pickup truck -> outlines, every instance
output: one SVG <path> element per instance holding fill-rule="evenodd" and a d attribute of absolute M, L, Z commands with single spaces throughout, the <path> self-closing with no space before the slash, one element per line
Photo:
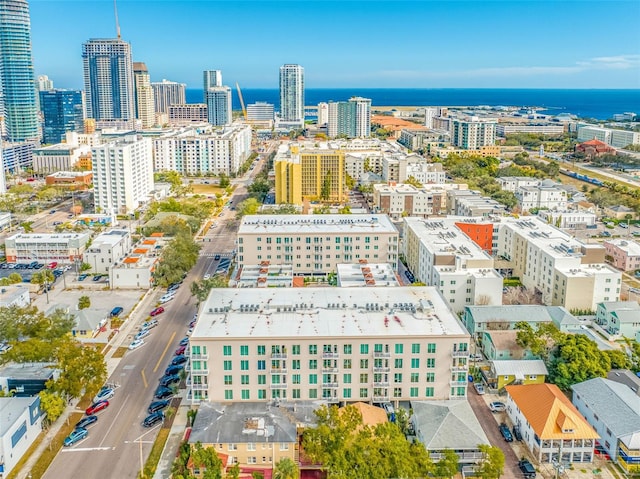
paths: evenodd
<path fill-rule="evenodd" d="M 511 432 L 509 428 L 504 422 L 499 425 L 499 429 L 506 442 L 513 442 L 513 437 Z"/>

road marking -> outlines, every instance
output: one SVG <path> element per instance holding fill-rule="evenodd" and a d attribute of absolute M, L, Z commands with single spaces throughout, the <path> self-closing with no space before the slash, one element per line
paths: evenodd
<path fill-rule="evenodd" d="M 102 440 L 99 445 L 101 448 L 111 430 L 116 423 L 117 421 L 113 420 L 115 421 L 112 421 L 107 431 L 104 435 Z M 126 404 L 130 397 L 130 395 L 127 395 L 121 406 L 118 410 L 116 416 L 117 417 L 119 417 L 121 412 L 124 408 Z"/>
<path fill-rule="evenodd" d="M 87 447 L 85 448 L 70 448 L 62 449 L 62 452 L 77 452 L 96 451 L 100 451 L 113 450 L 113 447 Z"/>
<path fill-rule="evenodd" d="M 158 369 L 166 354 L 170 346 L 176 335 L 176 331 L 174 331 L 172 335 L 168 341 L 166 346 L 153 371 L 155 373 Z"/>
<path fill-rule="evenodd" d="M 144 374 L 144 370 L 145 369 L 141 370 L 141 374 L 143 381 L 145 389 L 148 387 L 148 383 L 146 379 L 145 372 Z"/>

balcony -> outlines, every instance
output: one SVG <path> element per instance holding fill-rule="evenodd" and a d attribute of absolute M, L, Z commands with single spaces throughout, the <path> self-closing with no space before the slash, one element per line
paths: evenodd
<path fill-rule="evenodd" d="M 287 374 L 288 372 L 289 371 L 285 368 L 272 368 L 270 371 L 271 374 Z"/>
<path fill-rule="evenodd" d="M 208 390 L 208 384 L 192 384 L 191 387 L 192 390 Z"/>
<path fill-rule="evenodd" d="M 207 353 L 203 354 L 191 354 L 190 357 L 191 360 L 208 360 L 209 358 L 209 354 Z"/>
<path fill-rule="evenodd" d="M 337 373 L 339 372 L 339 368 L 337 367 L 329 367 L 327 368 L 322 368 L 322 373 Z"/>
<path fill-rule="evenodd" d="M 278 352 L 274 353 L 271 353 L 271 359 L 287 359 L 288 355 L 286 352 Z"/>
<path fill-rule="evenodd" d="M 209 374 L 209 370 L 207 369 L 197 369 L 199 370 L 190 369 L 190 372 L 192 376 L 199 375 L 203 376 L 207 376 Z"/>
<path fill-rule="evenodd" d="M 374 382 L 373 385 L 374 387 L 378 387 L 383 388 L 389 387 L 389 383 L 388 381 L 384 381 L 382 382 Z"/>
<path fill-rule="evenodd" d="M 469 351 L 454 351 L 453 350 L 452 355 L 454 358 L 466 358 L 470 356 L 470 355 Z"/>
<path fill-rule="evenodd" d="M 463 380 L 461 381 L 452 380 L 451 382 L 450 380 L 450 386 L 453 387 L 466 387 L 467 383 L 467 382 Z"/>
<path fill-rule="evenodd" d="M 386 395 L 374 395 L 372 401 L 375 402 L 385 402 L 389 401 L 389 396 L 388 394 Z"/>
<path fill-rule="evenodd" d="M 374 373 L 386 373 L 390 372 L 390 367 L 384 366 L 374 366 L 373 369 Z"/>
<path fill-rule="evenodd" d="M 373 356 L 375 358 L 389 358 L 391 357 L 391 353 L 389 352 L 374 351 Z"/>
<path fill-rule="evenodd" d="M 454 365 L 451 367 L 451 371 L 454 372 L 467 372 L 468 370 L 468 366 L 466 365 Z"/>
<path fill-rule="evenodd" d="M 323 382 L 322 385 L 323 388 L 330 389 L 338 389 L 339 386 L 338 383 L 334 382 L 326 382 L 328 383 Z"/>
<path fill-rule="evenodd" d="M 281 383 L 279 384 L 271 384 L 270 387 L 272 389 L 282 390 L 283 389 L 287 389 L 288 386 L 287 383 Z"/>
<path fill-rule="evenodd" d="M 322 358 L 325 359 L 338 359 L 339 357 L 339 353 L 335 352 L 323 352 L 322 354 Z"/>

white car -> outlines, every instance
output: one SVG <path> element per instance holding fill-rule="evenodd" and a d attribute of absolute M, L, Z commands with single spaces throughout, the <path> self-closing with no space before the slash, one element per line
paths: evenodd
<path fill-rule="evenodd" d="M 140 327 L 140 331 L 144 330 L 148 330 L 157 326 L 158 325 L 158 321 L 154 319 L 143 323 Z"/>
<path fill-rule="evenodd" d="M 484 386 L 480 383 L 474 383 L 474 385 L 473 385 L 476 391 L 479 395 L 484 395 L 485 393 Z"/>
<path fill-rule="evenodd" d="M 162 296 L 159 301 L 162 304 L 166 303 L 174 299 L 175 295 L 173 294 L 167 294 L 163 296 Z"/>
<path fill-rule="evenodd" d="M 93 403 L 95 403 L 99 402 L 103 400 L 107 400 L 113 397 L 116 391 L 112 388 L 104 388 L 93 398 Z"/>
<path fill-rule="evenodd" d="M 209 274 L 205 274 L 203 278 L 205 280 L 207 280 L 211 278 L 211 275 Z"/>
<path fill-rule="evenodd" d="M 136 334 L 134 339 L 137 340 L 141 339 L 149 335 L 150 333 L 149 329 L 145 329 L 142 329 Z"/>
<path fill-rule="evenodd" d="M 130 350 L 134 350 L 140 347 L 144 344 L 144 340 L 140 339 L 136 339 L 129 345 L 128 349 Z"/>

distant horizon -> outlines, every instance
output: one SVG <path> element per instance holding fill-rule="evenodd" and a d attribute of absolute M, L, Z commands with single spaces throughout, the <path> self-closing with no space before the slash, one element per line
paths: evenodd
<path fill-rule="evenodd" d="M 287 1 L 215 0 L 183 1 L 119 0 L 118 11 L 122 39 L 132 44 L 133 60 L 146 63 L 153 82 L 163 78 L 184 83 L 192 88 L 201 83 L 202 70 L 222 69 L 224 83 L 260 89 L 277 88 L 279 67 L 288 62 L 304 66 L 306 88 L 523 89 L 640 90 L 640 37 L 637 26 L 640 4 L 637 0 L 593 0 L 588 2 L 555 0 L 415 1 L 321 0 Z M 30 0 L 34 72 L 48 75 L 57 87 L 79 89 L 83 83 L 81 45 L 92 38 L 116 38 L 113 0 Z"/>

